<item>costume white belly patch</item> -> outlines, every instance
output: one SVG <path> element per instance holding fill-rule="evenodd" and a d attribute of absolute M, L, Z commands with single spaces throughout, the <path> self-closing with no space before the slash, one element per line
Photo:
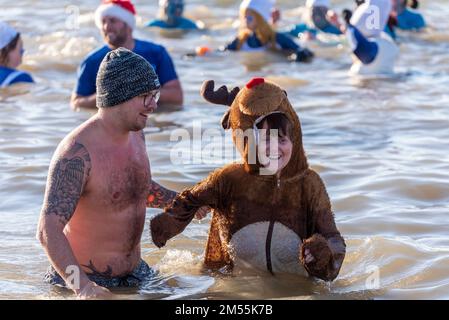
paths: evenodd
<path fill-rule="evenodd" d="M 262 270 L 267 270 L 266 242 L 270 223 L 268 220 L 264 222 L 259 222 L 246 226 L 238 231 L 233 235 L 229 244 L 230 248 L 230 252 L 236 267 L 240 265 L 246 267 L 250 266 Z M 302 242 L 297 234 L 279 222 L 275 222 L 273 228 L 270 251 L 272 271 L 275 273 L 290 273 L 294 274 L 307 275 L 307 273 L 301 264 L 299 258 L 299 247 Z"/>

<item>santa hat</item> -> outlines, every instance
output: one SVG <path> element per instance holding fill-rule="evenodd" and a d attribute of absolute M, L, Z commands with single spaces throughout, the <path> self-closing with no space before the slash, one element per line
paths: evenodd
<path fill-rule="evenodd" d="M 102 19 L 106 16 L 111 16 L 119 19 L 125 22 L 132 29 L 134 29 L 136 24 L 136 18 L 135 20 L 136 11 L 133 5 L 130 0 L 103 0 L 101 4 L 95 12 L 95 23 L 98 28 L 102 29 Z"/>
<path fill-rule="evenodd" d="M 312 8 L 313 7 L 318 7 L 320 6 L 329 8 L 330 6 L 330 0 L 307 0 L 306 3 L 306 7 Z"/>
<path fill-rule="evenodd" d="M 7 24 L 1 21 L 0 22 L 0 50 L 4 48 L 17 36 L 18 32 Z"/>
<path fill-rule="evenodd" d="M 270 21 L 271 17 L 271 11 L 275 4 L 275 0 L 245 0 L 241 3 L 240 7 L 240 11 L 247 10 L 245 9 L 250 9 L 255 11 L 263 17 L 266 21 Z"/>
<path fill-rule="evenodd" d="M 366 37 L 379 37 L 382 31 L 384 30 L 389 18 L 392 8 L 391 0 L 368 0 L 357 8 L 351 18 L 350 23 L 354 26 Z"/>

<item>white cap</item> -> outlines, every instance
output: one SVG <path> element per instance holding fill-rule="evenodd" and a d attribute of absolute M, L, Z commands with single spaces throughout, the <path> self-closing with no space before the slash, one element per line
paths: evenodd
<path fill-rule="evenodd" d="M 315 7 L 321 6 L 329 8 L 331 4 L 330 5 L 330 0 L 307 0 L 306 2 L 306 6 L 310 8 Z"/>
<path fill-rule="evenodd" d="M 266 21 L 270 21 L 271 17 L 271 12 L 275 4 L 275 0 L 245 0 L 241 3 L 240 8 L 241 12 L 243 10 L 250 9 L 255 11 L 263 17 Z"/>
<path fill-rule="evenodd" d="M 355 11 L 350 21 L 350 23 L 354 26 L 366 37 L 379 37 L 382 31 L 384 30 L 389 18 L 392 8 L 391 0 L 367 0 L 364 4 L 360 5 Z"/>
<path fill-rule="evenodd" d="M 17 36 L 18 32 L 10 26 L 4 22 L 0 21 L 0 50 L 4 48 Z"/>

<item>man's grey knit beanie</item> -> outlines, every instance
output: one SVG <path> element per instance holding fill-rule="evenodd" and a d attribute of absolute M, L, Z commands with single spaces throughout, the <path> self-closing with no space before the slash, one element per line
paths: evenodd
<path fill-rule="evenodd" d="M 125 102 L 137 96 L 161 88 L 158 77 L 150 63 L 141 56 L 124 48 L 119 48 L 109 52 L 102 61 L 96 79 L 96 104 L 98 108 L 112 107 Z"/>

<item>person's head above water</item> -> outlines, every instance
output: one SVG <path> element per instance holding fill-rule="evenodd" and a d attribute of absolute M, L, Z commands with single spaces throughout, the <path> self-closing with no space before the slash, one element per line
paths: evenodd
<path fill-rule="evenodd" d="M 163 19 L 167 21 L 170 25 L 170 23 L 175 23 L 183 14 L 185 5 L 184 0 L 160 0 L 159 2 L 159 6 L 161 9 L 162 14 L 163 12 Z"/>
<path fill-rule="evenodd" d="M 355 27 L 367 38 L 380 36 L 386 25 L 389 19 L 390 14 L 392 9 L 392 4 L 391 0 L 365 0 L 364 3 L 357 7 L 357 8 L 352 15 L 350 22 Z"/>
<path fill-rule="evenodd" d="M 275 32 L 269 23 L 274 5 L 274 1 L 268 0 L 244 0 L 240 6 L 240 26 L 239 39 L 240 44 L 244 43 L 248 36 L 253 32 L 255 33 L 257 37 L 264 45 L 270 42 L 275 42 Z"/>
<path fill-rule="evenodd" d="M 272 10 L 274 6 L 274 1 L 270 0 L 243 0 L 240 6 L 240 14 L 244 14 L 247 9 L 254 11 L 262 17 L 266 22 L 270 22 Z"/>
<path fill-rule="evenodd" d="M 100 6 L 95 10 L 95 24 L 101 31 L 104 39 L 111 47 L 116 48 L 122 46 L 132 38 L 132 33 L 136 24 L 136 11 L 134 5 L 128 0 L 103 0 Z"/>
<path fill-rule="evenodd" d="M 148 114 L 156 109 L 159 96 L 160 83 L 157 75 L 149 62 L 139 55 L 124 48 L 119 48 L 109 52 L 102 61 L 97 75 L 96 82 L 97 93 L 96 98 L 96 103 L 101 112 L 107 112 L 110 110 L 120 117 L 120 125 L 125 129 L 129 131 L 138 131 L 145 127 Z"/>
<path fill-rule="evenodd" d="M 8 67 L 13 69 L 17 67 L 22 63 L 23 49 L 23 43 L 21 39 L 20 34 L 13 28 L 4 22 L 0 21 L 0 66 Z"/>

